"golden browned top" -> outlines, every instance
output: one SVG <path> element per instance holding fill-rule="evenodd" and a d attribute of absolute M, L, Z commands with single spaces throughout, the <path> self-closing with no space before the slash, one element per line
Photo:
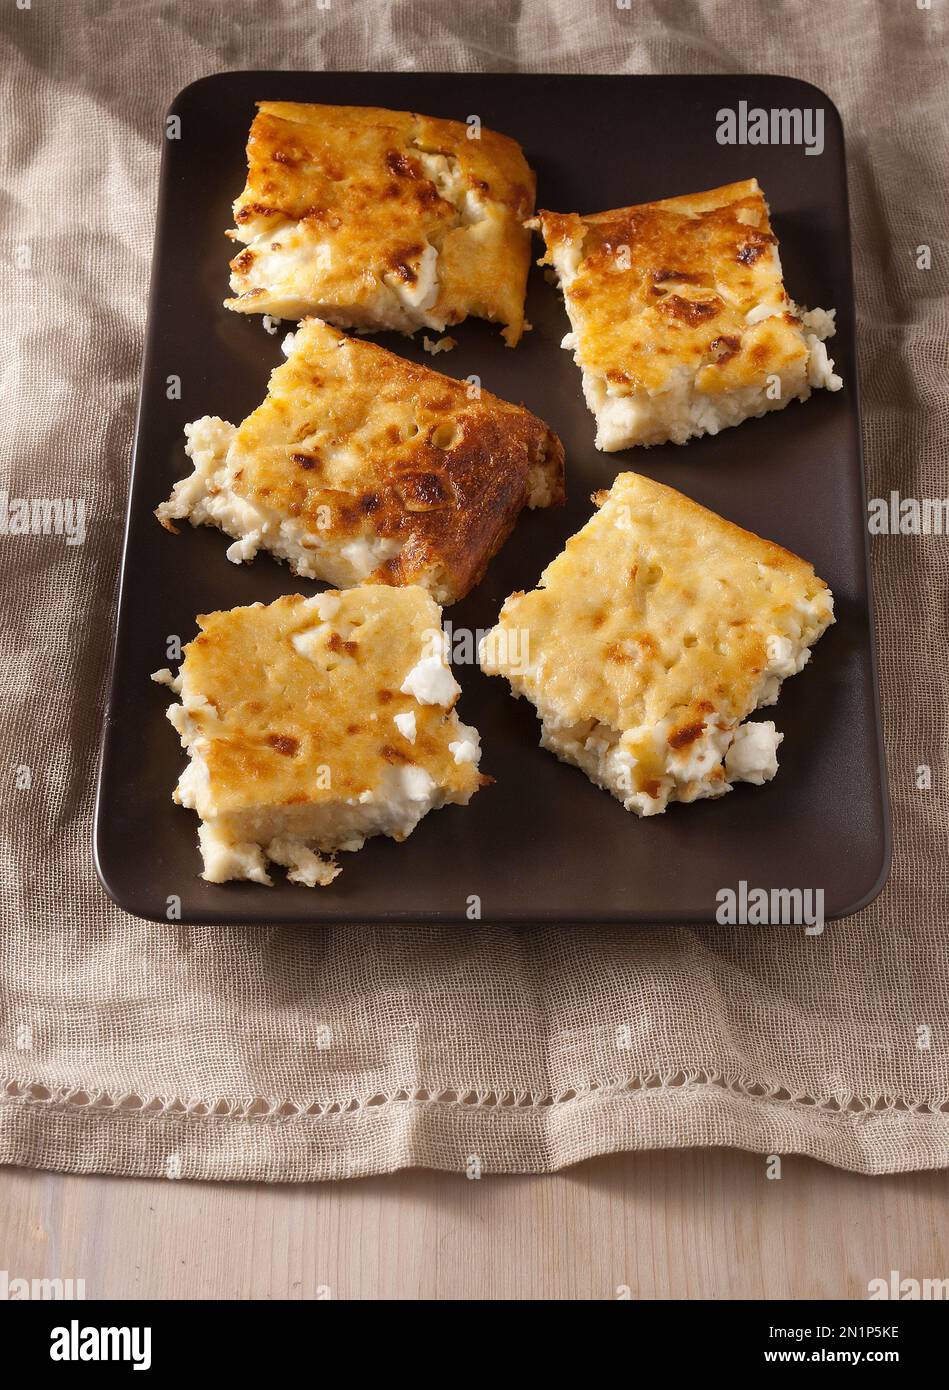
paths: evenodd
<path fill-rule="evenodd" d="M 484 127 L 473 140 L 465 123 L 378 108 L 261 101 L 249 136 L 247 185 L 234 206 L 237 239 L 246 243 L 262 237 L 268 247 L 289 225 L 295 227 L 292 281 L 298 298 L 316 312 L 318 307 L 366 305 L 389 276 L 412 285 L 422 249 L 428 244 L 438 249 L 438 295 L 431 312 L 455 324 L 470 313 L 506 324 L 506 337 L 513 346 L 521 335 L 530 238 L 522 223 L 534 210 L 535 177 L 516 141 Z M 270 312 L 268 295 L 252 272 L 261 248 L 256 246 L 235 258 L 232 308 Z"/>
<path fill-rule="evenodd" d="M 557 265 L 578 343 L 579 360 L 585 369 L 605 377 L 613 394 L 660 390 L 676 367 L 688 367 L 699 390 L 714 393 L 761 383 L 769 373 L 780 373 L 806 357 L 807 350 L 800 323 L 784 290 L 776 239 L 771 228 L 767 204 L 755 179 L 703 192 L 586 216 L 540 211 L 536 220 L 546 240 L 545 262 Z M 773 315 L 750 325 L 746 316 L 761 305 L 774 309 Z"/>
<path fill-rule="evenodd" d="M 481 577 L 527 502 L 560 502 L 563 498 L 563 450 L 558 438 L 530 412 L 359 339 L 348 338 L 317 320 L 307 320 L 297 330 L 288 360 L 272 373 L 267 399 L 239 428 L 228 453 L 228 475 L 233 490 L 255 504 L 295 519 L 316 548 L 333 539 L 341 544 L 366 536 L 400 542 L 401 549 L 370 577 L 376 582 L 401 585 L 422 582 L 447 603 L 462 597 Z"/>
<path fill-rule="evenodd" d="M 183 649 L 182 700 L 197 729 L 188 741 L 202 753 L 208 770 L 210 806 L 198 800 L 198 811 L 206 818 L 260 805 L 273 806 L 346 800 L 367 792 L 383 795 L 398 788 L 399 768 L 423 768 L 451 800 L 465 798 L 482 780 L 472 763 L 456 763 L 447 745 L 460 736 L 457 713 L 437 705 L 424 705 L 399 689 L 414 664 L 437 648 L 441 612 L 431 598 L 417 586 L 392 591 L 377 587 L 328 592 L 310 600 L 293 593 L 266 606 L 259 604 L 198 616 L 199 635 Z M 411 710 L 416 714 L 416 737 L 413 745 L 399 730 L 393 716 Z M 326 621 L 319 616 L 327 597 L 336 611 Z"/>
<path fill-rule="evenodd" d="M 594 497 L 600 509 L 544 571 L 538 589 L 509 597 L 485 646 L 485 670 L 507 676 L 516 690 L 566 725 L 594 718 L 620 732 L 672 718 L 676 729 L 700 732 L 704 718 L 714 710 L 728 723 L 744 718 L 757 704 L 757 690 L 769 661 L 769 639 L 778 635 L 809 646 L 832 618 L 831 594 L 808 562 L 712 513 L 676 491 L 634 473 L 619 474 L 609 492 Z M 508 658 L 509 653 L 523 655 L 523 644 L 502 637 L 506 629 L 526 632 L 528 659 L 523 673 Z"/>

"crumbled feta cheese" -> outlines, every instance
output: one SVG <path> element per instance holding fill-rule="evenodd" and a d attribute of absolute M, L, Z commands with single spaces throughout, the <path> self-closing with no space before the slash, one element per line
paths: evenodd
<path fill-rule="evenodd" d="M 232 543 L 225 551 L 226 558 L 233 563 L 237 564 L 250 561 L 254 558 L 260 548 L 261 542 L 261 532 L 255 529 L 239 540 Z"/>
<path fill-rule="evenodd" d="M 414 744 L 416 739 L 416 716 L 414 710 L 394 715 L 394 722 L 400 732 L 410 743 Z M 449 744 L 450 749 L 455 745 Z"/>
<path fill-rule="evenodd" d="M 759 785 L 772 779 L 778 770 L 777 749 L 784 737 L 771 721 L 744 723 L 735 731 L 734 738 L 725 758 L 726 773 L 731 781 L 744 781 Z"/>
<path fill-rule="evenodd" d="M 169 668 L 161 668 L 151 674 L 150 679 L 156 683 L 164 685 L 168 687 L 176 693 L 180 693 L 180 678 L 174 676 Z"/>
<path fill-rule="evenodd" d="M 409 801 L 416 802 L 429 800 L 435 788 L 435 784 L 431 776 L 425 768 L 409 764 L 401 767 L 397 770 L 401 784 L 401 790 Z"/>
<path fill-rule="evenodd" d="M 314 659 L 317 653 L 323 646 L 325 636 L 332 630 L 327 622 L 294 634 L 291 639 L 294 649 L 300 654 L 310 659 Z"/>
<path fill-rule="evenodd" d="M 439 283 L 437 273 L 438 250 L 433 245 L 426 243 L 415 267 L 415 277 L 412 283 L 407 282 L 395 273 L 384 276 L 384 281 L 394 293 L 402 306 L 410 310 L 423 313 L 434 305 L 439 293 Z"/>
<path fill-rule="evenodd" d="M 451 706 L 460 693 L 460 688 L 448 666 L 445 654 L 444 634 L 442 634 L 442 651 L 425 656 L 411 669 L 400 687 L 400 692 L 412 695 L 422 704 Z"/>
<path fill-rule="evenodd" d="M 319 594 L 307 601 L 307 606 L 312 607 L 322 622 L 330 622 L 336 617 L 340 607 L 341 601 L 340 595 L 335 592 L 329 591 Z"/>
<path fill-rule="evenodd" d="M 834 361 L 829 357 L 824 343 L 812 334 L 808 334 L 806 340 L 809 351 L 807 366 L 808 380 L 811 386 L 820 387 L 833 391 L 842 389 L 843 379 L 834 372 Z"/>
<path fill-rule="evenodd" d="M 785 302 L 771 303 L 764 303 L 756 304 L 745 316 L 745 321 L 750 327 L 769 318 L 778 316 L 786 311 L 788 306 Z"/>

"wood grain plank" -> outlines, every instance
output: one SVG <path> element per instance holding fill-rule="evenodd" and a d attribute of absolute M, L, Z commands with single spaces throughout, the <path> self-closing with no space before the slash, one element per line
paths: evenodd
<path fill-rule="evenodd" d="M 640 1298 L 866 1297 L 868 1281 L 898 1268 L 905 1277 L 944 1277 L 949 1271 L 949 1172 L 869 1178 L 830 1169 L 807 1159 L 785 1158 L 781 1180 L 767 1180 L 763 1158 L 729 1151 L 673 1151 L 606 1158 L 552 1176 L 467 1178 L 419 1171 L 347 1183 L 303 1186 L 235 1186 L 63 1176 L 12 1169 L 0 1170 L 0 1267 L 14 1277 L 83 1277 L 88 1297 L 311 1299 L 614 1298 L 623 1285 Z"/>

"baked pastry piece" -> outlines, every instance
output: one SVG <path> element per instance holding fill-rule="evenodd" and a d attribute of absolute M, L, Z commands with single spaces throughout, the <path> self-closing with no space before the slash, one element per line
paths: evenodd
<path fill-rule="evenodd" d="M 234 205 L 236 229 L 227 234 L 245 246 L 232 262 L 230 310 L 296 319 L 313 314 L 339 326 L 371 330 L 394 329 L 411 334 L 421 326 L 441 331 L 471 315 L 502 323 L 504 340 L 513 347 L 522 335 L 531 238 L 522 223 L 534 209 L 535 178 L 518 143 L 502 134 L 458 122 L 380 108 L 261 102 L 249 133 L 247 185 Z"/>
<path fill-rule="evenodd" d="M 755 708 L 776 703 L 782 680 L 803 668 L 812 645 L 833 620 L 832 594 L 806 561 L 730 523 L 669 488 L 632 473 L 622 473 L 608 492 L 595 495 L 598 511 L 544 571 L 537 590 L 510 595 L 482 644 L 481 663 L 486 673 L 506 676 L 516 696 L 527 696 L 542 719 L 542 745 L 573 764 L 640 816 L 661 813 L 669 803 L 723 795 L 735 781 L 765 782 L 777 771 L 776 749 L 782 738 L 772 722 L 742 723 Z"/>
<path fill-rule="evenodd" d="M 542 231 L 547 247 L 542 261 L 556 268 L 571 326 L 561 346 L 572 350 L 581 370 L 584 395 L 597 423 L 596 447 L 608 451 L 669 441 L 680 443 L 783 407 L 793 399 L 806 400 L 813 387 L 841 388 L 822 341 L 835 333 L 834 311 L 800 309 L 785 293 L 776 235 L 772 232 L 766 200 L 755 178 L 700 193 L 586 216 L 540 211 L 531 225 Z"/>
<path fill-rule="evenodd" d="M 176 519 L 217 526 L 236 541 L 226 553 L 235 562 L 250 560 L 262 548 L 287 561 L 296 574 L 346 587 L 366 581 L 393 584 L 421 583 L 441 604 L 457 601 L 480 579 L 489 561 L 510 533 L 522 508 L 552 505 L 563 500 L 563 451 L 559 440 L 538 418 L 483 391 L 473 399 L 468 386 L 362 340 L 348 338 L 318 320 L 306 320 L 284 345 L 289 359 L 272 373 L 266 401 L 238 427 L 213 416 L 186 425 L 187 447 L 195 471 L 179 483 L 155 515 L 172 530 Z"/>
<path fill-rule="evenodd" d="M 167 713 L 191 759 L 174 792 L 175 802 L 195 810 L 200 818 L 199 839 L 206 881 L 249 879 L 269 885 L 268 860 L 286 866 L 291 880 L 311 886 L 329 884 L 340 870 L 329 855 L 360 849 L 368 836 L 383 834 L 403 841 L 428 811 L 451 802 L 465 804 L 485 780 L 477 771 L 480 751 L 478 731 L 461 723 L 453 707 L 460 691 L 448 667 L 438 605 L 417 585 L 395 590 L 374 586 L 313 596 L 287 595 L 266 606 L 259 604 L 198 616 L 200 634 L 186 646 L 177 679 L 166 669 L 152 678 L 171 685 L 181 699 Z"/>

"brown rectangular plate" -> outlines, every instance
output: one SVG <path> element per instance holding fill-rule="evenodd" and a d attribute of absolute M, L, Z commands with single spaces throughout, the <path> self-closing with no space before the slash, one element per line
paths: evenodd
<path fill-rule="evenodd" d="M 173 103 L 181 137 L 166 139 L 111 691 L 105 724 L 95 829 L 96 864 L 103 884 L 120 906 L 143 917 L 212 923 L 465 922 L 477 911 L 486 922 L 591 922 L 714 921 L 720 889 L 823 889 L 826 917 L 849 914 L 878 894 L 890 866 L 888 812 L 875 676 L 854 337 L 854 312 L 843 133 L 834 104 L 809 84 L 774 76 L 607 77 L 235 72 L 208 77 L 187 87 Z M 283 336 L 264 333 L 260 319 L 226 312 L 229 205 L 244 185 L 247 130 L 260 98 L 385 106 L 465 121 L 469 114 L 520 141 L 537 175 L 540 206 L 587 212 L 692 192 L 756 175 L 769 199 L 789 293 L 806 306 L 837 307 L 838 332 L 830 347 L 846 387 L 684 446 L 599 454 L 572 356 L 558 345 L 568 326 L 560 295 L 532 268 L 526 310 L 533 329 L 513 352 L 493 326 L 470 319 L 454 332 L 459 348 L 433 365 L 460 379 L 475 373 L 488 391 L 529 407 L 558 431 L 566 447 L 568 500 L 565 509 L 527 513 L 475 592 L 445 613 L 455 632 L 489 628 L 510 591 L 533 587 L 543 567 L 591 514 L 590 494 L 625 469 L 641 471 L 810 560 L 835 593 L 837 622 L 819 643 L 805 672 L 786 683 L 772 716 L 784 734 L 778 777 L 763 788 L 740 786 L 722 800 L 674 806 L 663 816 L 640 821 L 578 771 L 538 748 L 539 725 L 532 708 L 470 664 L 457 665 L 461 716 L 482 732 L 482 770 L 498 779 L 469 804 L 431 813 L 404 844 L 372 839 L 359 854 L 342 854 L 343 873 L 329 889 L 243 884 L 210 885 L 201 880 L 195 813 L 174 806 L 170 795 L 185 760 L 165 715 L 169 693 L 150 683 L 149 672 L 168 664 L 168 638 L 191 639 L 197 613 L 318 589 L 262 553 L 251 566 L 229 564 L 222 535 L 207 528 L 167 534 L 151 513 L 186 471 L 182 426 L 205 413 L 239 421 L 262 400 Z M 717 111 L 747 107 L 819 109 L 824 113 L 824 151 L 810 156 L 803 145 L 719 145 Z M 388 334 L 376 339 L 403 356 L 433 364 L 417 339 Z"/>

